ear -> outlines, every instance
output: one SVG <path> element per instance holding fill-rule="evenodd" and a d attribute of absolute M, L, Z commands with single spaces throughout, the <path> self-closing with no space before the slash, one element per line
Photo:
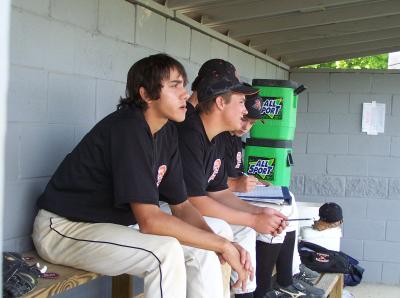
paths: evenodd
<path fill-rule="evenodd" d="M 147 92 L 144 87 L 140 87 L 139 89 L 139 93 L 142 99 L 148 104 L 152 101 L 151 100 L 149 97 Z"/>
<path fill-rule="evenodd" d="M 218 110 L 223 110 L 226 104 L 225 105 L 225 101 L 223 97 L 221 96 L 217 96 L 215 100 L 216 106 Z"/>

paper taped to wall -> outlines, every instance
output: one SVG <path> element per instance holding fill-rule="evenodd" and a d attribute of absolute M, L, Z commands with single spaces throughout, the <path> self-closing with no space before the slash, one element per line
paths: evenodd
<path fill-rule="evenodd" d="M 376 103 L 376 101 L 372 101 L 372 103 L 363 103 L 362 126 L 362 132 L 365 132 L 369 135 L 376 135 L 384 132 L 385 120 L 385 104 L 381 103 Z"/>

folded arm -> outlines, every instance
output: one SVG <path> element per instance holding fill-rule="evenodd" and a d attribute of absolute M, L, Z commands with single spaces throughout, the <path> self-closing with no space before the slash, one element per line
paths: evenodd
<path fill-rule="evenodd" d="M 287 218 L 280 212 L 270 208 L 256 206 L 248 203 L 240 199 L 228 189 L 217 192 L 209 192 L 207 196 L 190 197 L 189 199 L 195 207 L 199 209 L 200 213 L 204 215 L 220 218 L 231 224 L 241 225 L 250 227 L 256 230 L 257 232 L 262 233 L 275 235 L 281 233 L 286 226 L 286 222 Z"/>
<path fill-rule="evenodd" d="M 172 207 L 172 211 L 175 215 L 170 215 L 162 211 L 157 205 L 137 203 L 132 203 L 131 208 L 138 222 L 141 233 L 166 236 L 170 236 L 175 238 L 185 245 L 211 250 L 222 253 L 228 241 L 221 237 L 213 233 L 199 213 L 187 201 Z"/>
<path fill-rule="evenodd" d="M 244 290 L 246 286 L 247 277 L 253 275 L 253 268 L 247 252 L 239 246 L 213 233 L 198 211 L 187 201 L 177 205 L 171 205 L 172 216 L 160 210 L 158 206 L 149 204 L 137 203 L 132 203 L 131 208 L 138 222 L 141 233 L 174 237 L 184 245 L 210 250 L 219 253 L 225 261 L 227 261 L 238 274 L 239 278 L 235 286 L 241 286 Z"/>

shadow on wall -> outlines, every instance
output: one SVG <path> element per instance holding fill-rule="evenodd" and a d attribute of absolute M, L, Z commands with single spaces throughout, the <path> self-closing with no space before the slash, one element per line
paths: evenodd
<path fill-rule="evenodd" d="M 68 128 L 55 125 L 48 125 L 44 126 L 19 123 L 9 123 L 6 134 L 5 167 L 5 175 L 6 179 L 5 188 L 3 238 L 3 249 L 13 251 L 25 251 L 33 248 L 30 236 L 32 231 L 32 226 L 34 218 L 37 212 L 36 203 L 37 199 L 43 191 L 49 179 L 61 161 L 74 145 L 74 128 Z"/>

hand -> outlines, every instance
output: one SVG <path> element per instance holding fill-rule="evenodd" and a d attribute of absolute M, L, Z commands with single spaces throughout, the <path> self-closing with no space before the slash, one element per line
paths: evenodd
<path fill-rule="evenodd" d="M 260 183 L 256 177 L 251 175 L 244 175 L 237 178 L 236 186 L 236 190 L 240 192 L 249 192 L 253 190 L 256 186 L 256 185 Z"/>
<path fill-rule="evenodd" d="M 216 252 L 218 258 L 221 265 L 223 265 L 227 262 L 226 261 L 223 257 L 221 253 L 218 253 Z"/>
<path fill-rule="evenodd" d="M 262 181 L 258 180 L 257 185 L 262 186 L 267 186 L 265 187 L 272 186 L 274 185 L 270 182 L 268 181 Z"/>
<path fill-rule="evenodd" d="M 251 273 L 250 270 L 246 270 L 246 263 L 252 271 L 254 270 L 250 263 L 246 260 L 251 260 L 247 256 L 248 252 L 243 249 L 239 244 L 227 242 L 222 253 L 222 256 L 227 263 L 232 267 L 232 270 L 236 272 L 238 276 L 238 280 L 233 285 L 233 287 L 241 287 L 244 291 L 246 288 L 247 280 L 249 276 L 254 276 L 254 273 Z"/>
<path fill-rule="evenodd" d="M 266 207 L 261 209 L 258 214 L 255 214 L 255 221 L 254 228 L 257 232 L 265 234 L 271 234 L 274 236 L 281 233 L 287 226 L 287 217 L 278 211 L 271 208 Z"/>
<path fill-rule="evenodd" d="M 243 248 L 242 246 L 235 242 L 232 242 L 232 244 L 236 247 L 240 254 L 240 261 L 241 263 L 245 268 L 248 271 L 250 280 L 252 281 L 254 278 L 254 273 L 255 275 L 254 268 L 252 265 L 251 260 L 250 253 Z"/>

